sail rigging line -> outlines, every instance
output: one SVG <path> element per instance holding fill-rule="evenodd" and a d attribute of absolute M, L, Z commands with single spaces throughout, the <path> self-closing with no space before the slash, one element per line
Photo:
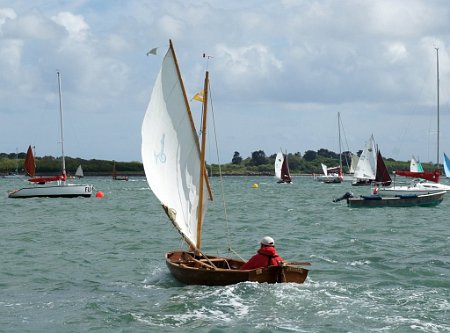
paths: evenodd
<path fill-rule="evenodd" d="M 340 130 L 342 128 L 343 135 L 346 147 L 347 147 L 347 151 L 350 152 L 350 151 L 346 135 L 344 126 L 343 125 L 342 119 L 339 115 L 339 123 L 338 125 Z M 347 158 L 347 153 L 345 156 L 345 160 L 348 170 L 350 170 L 350 165 Z"/>
<path fill-rule="evenodd" d="M 60 136 L 61 144 L 62 172 L 64 179 L 63 178 L 64 184 L 66 181 L 66 169 L 65 160 L 64 145 L 64 141 L 63 112 L 63 107 L 61 85 L 61 76 L 59 71 L 57 71 L 58 87 L 59 102 L 60 122 Z"/>
<path fill-rule="evenodd" d="M 436 59 L 437 59 L 436 63 L 437 69 L 436 68 L 437 74 L 436 73 L 437 93 L 437 154 L 436 165 L 437 169 L 440 169 L 439 162 L 440 157 L 439 156 L 440 140 L 439 136 L 440 136 L 440 108 L 439 81 L 439 48 L 436 47 Z"/>
<path fill-rule="evenodd" d="M 210 109 L 212 121 L 214 140 L 218 167 L 219 180 L 221 192 L 222 203 L 224 211 L 225 227 L 226 231 L 226 238 L 228 247 L 228 251 L 233 253 L 237 256 L 242 260 L 244 260 L 231 246 L 230 236 L 229 217 L 228 219 L 227 207 L 225 197 L 224 184 L 219 151 L 218 144 L 217 134 L 217 130 L 215 118 L 215 113 L 214 108 L 211 91 L 211 87 L 209 85 L 209 99 Z"/>
<path fill-rule="evenodd" d="M 200 193 L 198 205 L 198 210 L 201 214 L 198 214 L 197 233 L 197 242 L 196 246 L 200 251 L 201 245 L 201 241 L 203 217 L 202 210 L 203 212 L 203 206 L 204 198 L 203 194 L 205 183 L 205 172 L 207 172 L 205 164 L 206 135 L 207 113 L 208 97 L 209 75 L 208 70 L 205 74 L 204 89 L 203 109 L 202 122 L 202 133 L 200 155 L 200 164 L 199 187 L 199 193 Z"/>

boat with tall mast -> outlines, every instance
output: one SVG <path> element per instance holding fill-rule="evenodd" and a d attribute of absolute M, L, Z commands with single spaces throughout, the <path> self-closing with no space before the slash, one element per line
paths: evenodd
<path fill-rule="evenodd" d="M 245 281 L 264 282 L 270 283 L 283 282 L 303 283 L 309 271 L 292 263 L 249 270 L 239 270 L 245 261 L 206 254 L 201 249 L 203 225 L 207 210 L 208 200 L 212 200 L 212 190 L 210 185 L 205 162 L 207 123 L 209 92 L 209 71 L 205 72 L 201 127 L 201 143 L 198 135 L 190 108 L 172 41 L 169 41 L 169 47 L 156 80 L 142 125 L 142 138 L 141 153 L 146 177 L 150 188 L 160 202 L 170 222 L 181 236 L 187 248 L 186 250 L 175 250 L 165 253 L 166 264 L 171 274 L 179 281 L 186 284 L 215 285 L 227 285 Z"/>
<path fill-rule="evenodd" d="M 62 174 L 48 177 L 37 177 L 33 174 L 29 174 L 32 178 L 28 179 L 29 182 L 35 184 L 31 186 L 9 191 L 8 198 L 21 198 L 44 197 L 90 197 L 92 194 L 93 186 L 89 184 L 71 184 L 67 183 L 66 164 L 65 165 L 64 143 L 62 95 L 61 86 L 61 78 L 59 70 L 57 73 L 58 85 L 59 106 L 60 124 L 61 154 L 61 173 Z M 31 147 L 30 145 L 27 156 L 31 152 Z M 34 156 L 33 161 L 29 163 L 34 163 Z"/>
<path fill-rule="evenodd" d="M 437 128 L 436 149 L 437 153 L 436 158 L 436 169 L 432 172 L 423 171 L 418 170 L 417 172 L 409 171 L 396 171 L 394 172 L 396 176 L 401 176 L 408 177 L 413 179 L 411 183 L 407 185 L 393 185 L 386 187 L 381 187 L 378 192 L 382 195 L 399 195 L 407 193 L 410 194 L 419 194 L 446 191 L 450 191 L 450 185 L 440 184 L 440 179 L 441 173 L 439 159 L 440 161 L 440 154 L 439 150 L 440 144 L 440 100 L 439 73 L 439 48 L 436 48 L 436 78 L 437 100 Z"/>
<path fill-rule="evenodd" d="M 338 132 L 339 154 L 339 166 L 329 167 L 321 162 L 322 171 L 323 169 L 323 174 L 315 176 L 315 180 L 325 183 L 331 184 L 334 183 L 342 183 L 344 179 L 343 174 L 342 151 L 341 128 L 340 114 L 338 111 Z"/>

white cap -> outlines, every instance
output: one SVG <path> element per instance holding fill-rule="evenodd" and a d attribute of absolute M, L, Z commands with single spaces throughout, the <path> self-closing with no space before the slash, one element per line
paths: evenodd
<path fill-rule="evenodd" d="M 260 242 L 263 245 L 270 246 L 274 246 L 275 244 L 273 238 L 269 237 L 270 236 L 266 236 L 262 238 Z"/>

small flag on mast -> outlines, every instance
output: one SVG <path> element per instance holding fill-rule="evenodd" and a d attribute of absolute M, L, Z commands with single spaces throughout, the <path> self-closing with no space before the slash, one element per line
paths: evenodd
<path fill-rule="evenodd" d="M 156 55 L 157 53 L 157 49 L 159 48 L 155 47 L 157 48 L 153 48 L 149 51 L 148 51 L 146 55 L 148 56 L 151 55 Z"/>
<path fill-rule="evenodd" d="M 194 95 L 193 99 L 198 101 L 203 102 L 204 90 L 201 90 L 201 91 Z"/>

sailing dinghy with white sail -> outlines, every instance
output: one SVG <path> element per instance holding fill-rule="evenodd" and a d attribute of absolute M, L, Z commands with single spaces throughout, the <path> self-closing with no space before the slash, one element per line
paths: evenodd
<path fill-rule="evenodd" d="M 292 178 L 291 178 L 289 169 L 287 153 L 285 154 L 284 155 L 281 151 L 277 153 L 274 166 L 275 172 L 275 176 L 277 180 L 277 183 L 285 183 L 289 184 L 292 183 Z"/>
<path fill-rule="evenodd" d="M 75 175 L 75 177 L 79 178 L 83 178 L 84 176 L 84 172 L 81 165 L 79 165 L 76 170 Z"/>
<path fill-rule="evenodd" d="M 161 204 L 168 218 L 187 245 L 188 250 L 177 250 L 166 253 L 166 264 L 173 276 L 182 283 L 208 285 L 227 285 L 245 281 L 266 282 L 270 283 L 283 282 L 304 283 L 309 270 L 291 265 L 283 265 L 251 270 L 239 270 L 244 261 L 205 254 L 201 251 L 202 231 L 208 200 L 212 198 L 212 192 L 209 184 L 205 160 L 207 114 L 209 94 L 209 72 L 205 73 L 201 139 L 200 143 L 190 109 L 172 42 L 170 41 L 169 48 L 164 58 L 161 69 L 156 79 L 147 110 L 142 125 L 142 141 L 141 152 L 146 176 L 149 186 Z"/>
<path fill-rule="evenodd" d="M 354 175 L 354 180 L 351 184 L 356 186 L 361 185 L 370 185 L 374 183 L 380 184 L 386 186 L 391 184 L 391 179 L 381 153 L 375 144 L 375 139 L 374 141 L 373 135 L 371 135 L 359 159 Z"/>

